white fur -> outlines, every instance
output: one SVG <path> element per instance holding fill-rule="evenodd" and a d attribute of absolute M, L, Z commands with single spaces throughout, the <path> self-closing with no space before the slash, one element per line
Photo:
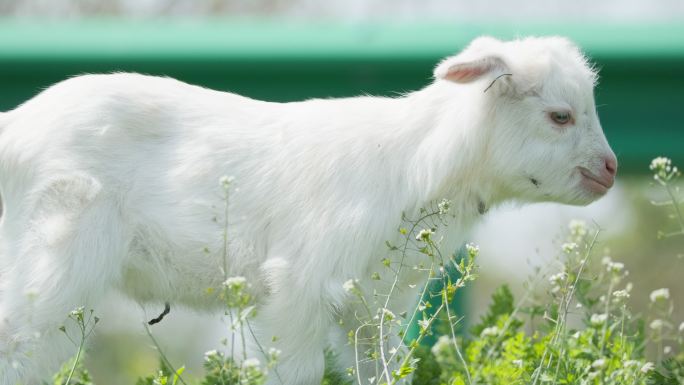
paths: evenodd
<path fill-rule="evenodd" d="M 386 254 L 385 240 L 395 241 L 403 212 L 410 216 L 436 199 L 452 199 L 455 216 L 444 234 L 446 248 L 456 249 L 480 215 L 477 207 L 508 201 L 555 201 L 584 205 L 600 196 L 583 187 L 577 165 L 601 173 L 605 158 L 613 156 L 596 116 L 593 97 L 594 74 L 577 48 L 564 38 L 550 37 L 501 42 L 491 38 L 477 39 L 459 55 L 445 59 L 435 70 L 436 81 L 421 90 L 397 98 L 363 97 L 283 103 L 269 103 L 189 85 L 172 79 L 131 74 L 85 75 L 58 83 L 14 110 L 0 115 L 0 190 L 4 203 L 0 234 L 0 385 L 37 382 L 63 354 L 66 339 L 57 329 L 76 306 L 96 309 L 105 291 L 118 288 L 140 302 L 169 302 L 195 308 L 218 309 L 221 305 L 205 293 L 222 282 L 223 193 L 218 181 L 222 175 L 235 176 L 235 188 L 230 195 L 228 276 L 244 276 L 254 284 L 260 308 L 255 324 L 262 342 L 276 335 L 283 354 L 278 370 L 284 385 L 311 385 L 321 383 L 324 346 L 352 327 L 354 309 L 342 283 L 356 277 L 369 292 L 379 283 L 368 278 Z M 547 117 L 554 108 L 571 109 L 577 124 L 564 128 L 555 127 Z M 393 307 L 409 307 L 417 293 L 402 293 Z M 336 343 L 344 367 L 351 366 L 349 348 Z M 340 316 L 348 321 L 343 331 L 333 324 Z M 485 89 L 501 73 L 513 74 L 499 78 L 486 93 Z M 463 68 L 477 68 L 477 74 L 461 72 Z M 419 279 L 406 273 L 403 282 Z"/>

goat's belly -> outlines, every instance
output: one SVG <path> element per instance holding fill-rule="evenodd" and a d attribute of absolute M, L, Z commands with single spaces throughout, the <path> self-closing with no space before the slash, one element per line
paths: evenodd
<path fill-rule="evenodd" d="M 121 281 L 121 290 L 139 302 L 164 302 L 179 303 L 195 309 L 213 309 L 223 306 L 218 295 L 226 278 L 236 276 L 245 276 L 252 285 L 252 290 L 258 295 L 264 289 L 257 285 L 259 281 L 257 263 L 259 259 L 248 242 L 235 238 L 229 240 L 225 253 L 221 244 L 213 243 L 207 244 L 199 240 L 182 244 L 162 241 L 150 235 L 133 239 Z"/>

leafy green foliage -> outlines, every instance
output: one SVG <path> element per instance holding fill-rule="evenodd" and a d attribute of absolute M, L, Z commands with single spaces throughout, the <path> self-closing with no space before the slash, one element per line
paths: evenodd
<path fill-rule="evenodd" d="M 163 381 L 168 382 L 168 378 L 175 372 L 170 368 L 163 359 L 160 358 L 159 363 L 159 369 L 157 373 L 153 375 L 146 376 L 137 380 L 135 385 L 159 385 Z"/>
<path fill-rule="evenodd" d="M 240 366 L 231 358 L 226 356 L 220 352 L 212 352 L 205 356 L 204 368 L 205 370 L 205 376 L 200 385 L 231 384 L 239 384 L 241 372 L 239 371 Z"/>
<path fill-rule="evenodd" d="M 440 370 L 434 370 L 433 375 L 440 378 L 439 385 L 470 384 L 531 384 L 616 385 L 620 384 L 667 385 L 684 383 L 684 354 L 669 358 L 658 367 L 647 359 L 645 344 L 664 341 L 681 346 L 684 339 L 672 330 L 671 323 L 664 320 L 673 312 L 668 289 L 656 290 L 650 295 L 656 318 L 649 326 L 651 334 L 644 328 L 644 320 L 630 313 L 626 300 L 630 295 L 631 284 L 623 282 L 628 275 L 622 264 L 607 257 L 592 265 L 590 260 L 596 236 L 591 237 L 576 222 L 571 228 L 569 243 L 564 245 L 564 266 L 562 272 L 549 277 L 550 286 L 541 290 L 547 294 L 530 304 L 516 304 L 508 287 L 504 286 L 495 291 L 489 308 L 478 324 L 472 327 L 470 337 L 454 341 L 452 337 L 443 335 L 432 349 L 432 360 L 438 364 Z M 465 364 L 458 359 L 456 348 L 463 345 L 465 353 Z M 423 365 L 430 367 L 430 357 L 423 357 Z M 431 376 L 420 371 L 423 378 Z M 468 381 L 468 372 L 473 378 Z"/>
<path fill-rule="evenodd" d="M 418 360 L 418 364 L 413 379 L 413 384 L 430 385 L 440 385 L 442 368 L 438 362 L 433 357 L 429 348 L 425 346 L 419 346 L 415 351 L 415 356 Z"/>
<path fill-rule="evenodd" d="M 491 302 L 486 313 L 481 318 L 481 322 L 472 327 L 471 331 L 473 335 L 480 335 L 485 328 L 496 326 L 501 317 L 510 315 L 513 311 L 515 306 L 513 296 L 507 284 L 500 287 L 493 293 Z"/>
<path fill-rule="evenodd" d="M 662 362 L 662 371 L 651 371 L 648 376 L 646 383 L 648 385 L 680 385 L 684 383 L 684 357 L 680 355 L 679 357 L 667 359 Z"/>
<path fill-rule="evenodd" d="M 53 377 L 53 385 L 66 385 L 68 380 L 70 385 L 94 385 L 88 371 L 84 368 L 83 364 L 80 360 L 75 363 L 75 357 L 65 363 L 57 373 Z M 74 368 L 73 375 L 72 372 L 72 368 Z"/>

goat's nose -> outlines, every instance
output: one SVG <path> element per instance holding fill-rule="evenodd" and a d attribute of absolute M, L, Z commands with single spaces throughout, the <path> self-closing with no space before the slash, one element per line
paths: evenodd
<path fill-rule="evenodd" d="M 617 172 L 618 165 L 616 157 L 612 155 L 605 158 L 605 168 L 611 176 L 615 176 Z"/>

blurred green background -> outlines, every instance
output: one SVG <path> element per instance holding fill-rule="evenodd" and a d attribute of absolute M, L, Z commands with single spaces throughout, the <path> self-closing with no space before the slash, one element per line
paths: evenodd
<path fill-rule="evenodd" d="M 373 21 L 345 22 L 338 21 L 248 20 L 236 18 L 129 20 L 99 17 L 73 20 L 1 20 L 0 28 L 0 109 L 10 109 L 51 84 L 76 74 L 125 71 L 132 71 L 173 77 L 189 82 L 265 100 L 289 101 L 315 97 L 351 96 L 360 94 L 391 95 L 421 87 L 429 82 L 432 68 L 439 59 L 456 52 L 476 36 L 487 35 L 508 39 L 518 36 L 551 34 L 568 36 L 583 48 L 601 70 L 601 81 L 597 91 L 597 101 L 604 127 L 624 170 L 639 171 L 644 163 L 661 152 L 674 153 L 677 144 L 684 142 L 680 119 L 684 81 L 684 23 L 671 22 L 638 24 L 619 22 L 586 24 L 579 21 L 550 22 L 534 21 L 523 23 L 448 21 Z"/>
<path fill-rule="evenodd" d="M 482 247 L 482 275 L 472 291 L 466 315 L 471 318 L 480 314 L 492 289 L 506 282 L 517 292 L 534 267 L 551 263 L 559 245 L 558 236 L 571 218 L 582 218 L 605 229 L 599 246 L 630 269 L 635 287 L 631 300 L 638 311 L 648 311 L 647 297 L 651 290 L 670 287 L 680 320 L 684 319 L 683 239 L 656 240 L 656 231 L 674 226 L 667 209 L 651 207 L 649 200 L 659 198 L 658 190 L 649 186 L 648 162 L 657 155 L 669 156 L 681 169 L 684 165 L 684 4 L 681 0 L 544 1 L 540 0 L 473 2 L 446 0 L 323 0 L 110 0 L 0 0 L 0 110 L 9 110 L 57 81 L 83 73 L 130 71 L 173 77 L 184 81 L 265 100 L 282 101 L 367 94 L 394 95 L 427 85 L 436 61 L 461 49 L 473 38 L 484 34 L 506 39 L 529 35 L 566 35 L 583 48 L 600 70 L 600 83 L 596 91 L 598 109 L 604 129 L 621 165 L 617 186 L 604 199 L 583 209 L 546 204 L 525 208 L 505 207 L 490 213 L 472 237 Z M 150 374 L 158 362 L 139 323 L 155 316 L 162 309 L 142 308 L 113 294 L 101 314 L 102 322 L 87 360 L 98 385 L 133 383 L 137 375 Z M 217 348 L 226 328 L 217 316 L 173 310 L 171 316 L 154 329 L 173 362 L 197 373 L 205 350 Z"/>

